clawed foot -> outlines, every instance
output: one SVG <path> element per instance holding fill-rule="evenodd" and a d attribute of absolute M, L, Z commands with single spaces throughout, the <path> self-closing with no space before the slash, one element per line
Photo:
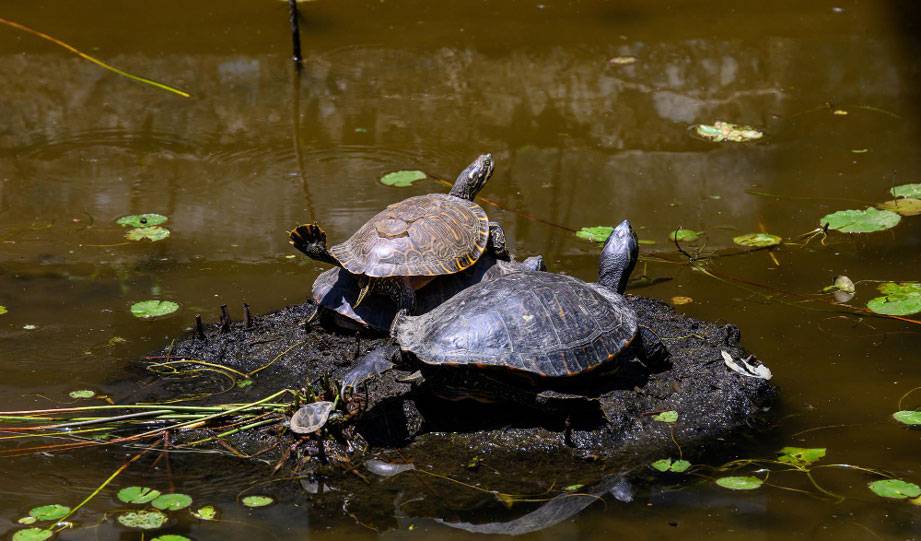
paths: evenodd
<path fill-rule="evenodd" d="M 325 252 L 326 236 L 325 231 L 313 222 L 312 224 L 304 224 L 297 227 L 289 232 L 289 243 L 304 254 L 310 256 L 316 252 L 317 246 Z"/>

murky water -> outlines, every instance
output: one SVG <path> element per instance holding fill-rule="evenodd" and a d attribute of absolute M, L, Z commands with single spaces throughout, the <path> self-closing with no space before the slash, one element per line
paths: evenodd
<path fill-rule="evenodd" d="M 889 187 L 921 178 L 921 79 L 917 65 L 921 11 L 910 2 L 495 2 L 318 2 L 302 4 L 304 68 L 298 79 L 291 69 L 284 2 L 123 2 L 8 2 L 0 16 L 32 26 L 125 69 L 190 91 L 189 100 L 120 78 L 28 34 L 0 25 L 0 303 L 10 311 L 0 317 L 0 410 L 54 407 L 79 387 L 106 392 L 106 385 L 125 377 L 130 362 L 182 332 L 197 312 L 214 321 L 221 303 L 267 311 L 303 299 L 321 266 L 294 257 L 284 234 L 290 226 L 316 218 L 334 240 L 341 240 L 390 201 L 445 188 L 430 180 L 399 191 L 376 182 L 387 171 L 417 168 L 448 179 L 480 152 L 494 152 L 498 171 L 481 195 L 498 204 L 485 209 L 504 224 L 518 255 L 543 254 L 553 269 L 590 279 L 597 265 L 595 246 L 574 236 L 572 230 L 631 218 L 645 241 L 646 276 L 669 279 L 633 292 L 661 298 L 692 297 L 680 310 L 699 318 L 731 321 L 741 327 L 745 345 L 770 366 L 782 391 L 784 412 L 775 440 L 750 448 L 745 456 L 771 456 L 780 445 L 828 448 L 826 462 L 859 465 L 919 483 L 919 435 L 890 420 L 903 394 L 921 384 L 919 324 L 849 315 L 827 303 L 806 302 L 840 273 L 857 280 L 921 280 L 921 218 L 907 218 L 892 231 L 862 236 L 831 235 L 827 241 L 713 259 L 709 276 L 684 265 L 666 235 L 678 226 L 707 231 L 704 253 L 735 253 L 732 236 L 763 230 L 792 239 L 817 227 L 821 215 L 887 200 Z M 921 507 L 876 497 L 865 488 L 876 476 L 855 470 L 815 469 L 816 481 L 847 500 L 823 499 L 803 475 L 774 474 L 771 486 L 740 495 L 701 481 L 644 494 L 632 504 L 601 504 L 539 536 L 591 539 L 630 538 L 917 539 L 921 530 Z M 176 486 L 205 501 L 218 485 L 225 522 L 203 525 L 185 521 L 177 531 L 196 539 L 343 537 L 365 531 L 348 517 L 330 531 L 306 509 L 281 506 L 249 513 L 225 495 L 265 475 L 265 469 L 228 460 L 206 477 L 185 475 L 182 459 L 168 468 L 129 470 L 122 481 Z M 132 454 L 128 450 L 0 460 L 0 530 L 9 530 L 34 504 L 78 502 Z M 689 125 L 722 119 L 756 126 L 767 134 L 761 142 L 743 145 L 707 143 L 689 136 Z M 172 238 L 158 243 L 124 243 L 116 217 L 143 212 L 168 214 Z M 61 537 L 137 539 L 101 516 L 113 506 L 108 495 L 89 506 L 91 521 Z M 183 304 L 178 316 L 152 322 L 134 319 L 127 307 L 144 298 L 171 298 Z M 464 537 L 425 521 L 404 520 L 388 537 Z M 859 284 L 858 307 L 873 296 L 873 284 Z M 921 406 L 921 394 L 903 400 L 902 410 Z M 382 499 L 381 515 L 393 514 L 391 493 Z M 637 61 L 622 66 L 608 60 L 628 55 Z"/>

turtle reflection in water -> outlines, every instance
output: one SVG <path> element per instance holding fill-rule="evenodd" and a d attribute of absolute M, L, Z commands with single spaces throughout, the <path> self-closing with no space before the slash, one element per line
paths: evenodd
<path fill-rule="evenodd" d="M 669 353 L 653 332 L 638 325 L 636 314 L 622 295 L 638 257 L 638 243 L 629 222 L 625 220 L 613 230 L 600 256 L 599 283 L 587 283 L 572 277 L 544 272 L 514 273 L 475 285 L 461 292 L 425 315 L 412 317 L 401 311 L 390 331 L 397 344 L 379 347 L 368 354 L 343 378 L 342 387 L 344 393 L 397 364 L 416 368 L 440 397 L 451 399 L 471 398 L 483 401 L 505 400 L 541 407 L 541 394 L 555 395 L 553 389 L 592 388 L 584 376 L 614 371 L 623 361 L 635 358 L 656 365 L 663 364 Z"/>
<path fill-rule="evenodd" d="M 412 197 L 391 205 L 368 221 L 345 242 L 326 248 L 326 233 L 316 224 L 302 225 L 289 232 L 290 243 L 309 257 L 341 267 L 358 281 L 359 292 L 352 306 L 358 307 L 370 292 L 378 291 L 394 299 L 398 307 L 415 314 L 416 302 L 415 292 L 437 276 L 458 273 L 473 266 L 489 247 L 496 259 L 509 260 L 504 233 L 499 224 L 489 222 L 485 212 L 473 199 L 493 173 L 494 163 L 490 154 L 483 154 L 459 174 L 449 194 L 434 194 Z"/>

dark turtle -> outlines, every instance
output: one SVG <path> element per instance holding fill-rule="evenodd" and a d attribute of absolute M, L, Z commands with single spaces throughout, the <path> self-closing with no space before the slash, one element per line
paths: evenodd
<path fill-rule="evenodd" d="M 430 194 L 412 197 L 391 205 L 368 221 L 345 242 L 326 248 L 326 233 L 316 224 L 302 225 L 289 232 L 290 243 L 311 258 L 340 266 L 356 277 L 360 285 L 359 294 L 353 305 L 359 305 L 370 291 L 377 290 L 395 299 L 400 307 L 414 313 L 415 291 L 437 276 L 460 272 L 474 265 L 491 242 L 496 257 L 508 259 L 501 225 L 489 222 L 485 211 L 472 200 L 492 174 L 494 166 L 491 154 L 483 154 L 467 167 L 457 178 L 449 194 Z"/>
<path fill-rule="evenodd" d="M 638 256 L 638 242 L 627 220 L 616 227 L 606 243 L 600 259 L 599 283 L 587 283 L 573 277 L 543 272 L 513 273 L 469 287 L 424 315 L 410 316 L 402 312 L 395 319 L 390 333 L 399 346 L 383 346 L 369 353 L 343 378 L 343 389 L 356 386 L 368 377 L 393 367 L 393 361 L 410 363 L 419 368 L 425 378 L 441 381 L 435 391 L 448 396 L 455 388 L 474 390 L 465 397 L 477 397 L 475 392 L 514 398 L 509 389 L 553 388 L 586 374 L 617 368 L 622 359 L 634 357 L 655 362 L 664 359 L 668 352 L 652 332 L 639 327 L 636 315 L 622 294 Z"/>
<path fill-rule="evenodd" d="M 318 306 L 328 310 L 319 315 L 333 314 L 332 321 L 336 326 L 352 329 L 370 329 L 380 332 L 387 332 L 400 308 L 388 297 L 373 293 L 367 295 L 359 306 L 357 302 L 361 289 L 358 278 L 339 267 L 335 267 L 320 274 L 313 284 L 312 297 Z M 482 281 L 496 278 L 512 272 L 546 270 L 541 256 L 532 256 L 521 262 L 503 261 L 486 251 L 475 265 L 461 272 L 437 277 L 416 292 L 416 314 L 425 314 L 466 288 Z"/>

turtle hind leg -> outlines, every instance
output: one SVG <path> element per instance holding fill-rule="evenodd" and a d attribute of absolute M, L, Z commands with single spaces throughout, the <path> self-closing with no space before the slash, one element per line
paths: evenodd
<path fill-rule="evenodd" d="M 653 330 L 641 324 L 638 330 L 637 356 L 646 363 L 647 367 L 654 371 L 664 370 L 670 367 L 669 358 L 671 354 Z"/>
<path fill-rule="evenodd" d="M 327 251 L 326 244 L 326 233 L 317 223 L 299 225 L 289 232 L 289 243 L 297 249 L 309 257 L 316 260 L 332 264 L 337 266 L 341 266 L 339 262 Z"/>

